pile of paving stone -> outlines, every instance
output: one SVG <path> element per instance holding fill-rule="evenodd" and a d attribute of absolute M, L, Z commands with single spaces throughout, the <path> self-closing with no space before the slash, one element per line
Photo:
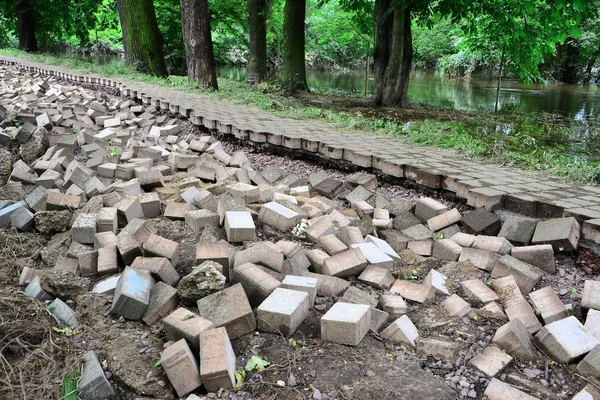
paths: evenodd
<path fill-rule="evenodd" d="M 583 325 L 550 287 L 534 289 L 544 274 L 556 274 L 554 253 L 577 250 L 581 225 L 573 218 L 542 220 L 511 216 L 502 222 L 497 215 L 483 208 L 462 214 L 433 199 L 421 198 L 415 205 L 403 199 L 388 199 L 376 194 L 377 177 L 360 171 L 343 182 L 321 172 L 311 175 L 308 184 L 295 174 L 272 167 L 257 171 L 243 151 L 228 153 L 215 137 L 182 133 L 181 122 L 159 114 L 155 109 L 20 72 L 0 69 L 0 145 L 19 149 L 32 140 L 48 144 L 34 161 L 15 161 L 5 189 L 25 196 L 23 201 L 0 201 L 0 227 L 23 231 L 71 229 L 72 246 L 56 259 L 55 271 L 96 280 L 93 292 L 113 296 L 112 314 L 148 325 L 161 324 L 169 343 L 160 360 L 178 396 L 185 396 L 203 385 L 208 392 L 235 388 L 236 357 L 229 341 L 256 330 L 292 336 L 321 296 L 338 299 L 320 318 L 321 339 L 356 347 L 370 330 L 386 340 L 435 357 L 458 356 L 452 341 L 420 337 L 419 326 L 406 315 L 409 306 L 442 308 L 449 318 L 490 318 L 503 324 L 495 333 L 491 345 L 469 362 L 488 379 L 485 395 L 489 399 L 522 399 L 535 398 L 496 378 L 515 360 L 526 362 L 546 357 L 558 363 L 576 363 L 576 372 L 591 379 L 600 377 L 600 282 L 586 281 L 581 306 L 588 311 Z M 466 280 L 450 285 L 446 276 L 432 268 L 420 284 L 398 275 L 398 268 L 408 253 L 471 265 L 484 272 L 484 278 Z M 193 266 L 180 264 L 181 244 L 156 234 L 156 217 L 183 221 L 195 232 L 222 233 L 223 239 L 197 242 L 193 271 L 183 277 L 179 271 Z M 50 302 L 48 309 L 65 326 L 78 329 L 76 314 L 68 304 L 43 290 L 40 277 L 44 272 L 25 267 L 19 281 L 30 298 Z M 94 352 L 87 352 L 78 392 L 83 400 L 115 395 Z M 262 229 L 288 236 L 279 241 L 258 240 Z M 587 387 L 574 398 L 583 399 L 594 387 Z M 463 388 L 462 397 L 476 397 L 475 391 Z M 357 282 L 374 289 L 367 292 L 350 283 Z M 341 199 L 345 187 L 352 190 Z"/>

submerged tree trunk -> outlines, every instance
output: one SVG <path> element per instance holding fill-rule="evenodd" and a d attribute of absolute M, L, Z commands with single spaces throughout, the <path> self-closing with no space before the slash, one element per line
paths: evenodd
<path fill-rule="evenodd" d="M 267 71 L 267 43 L 266 39 L 267 31 L 266 21 L 268 12 L 268 7 L 267 0 L 247 0 L 247 5 L 249 17 L 249 54 L 247 66 L 247 70 L 246 83 L 253 84 L 261 82 L 265 80 Z"/>
<path fill-rule="evenodd" d="M 19 41 L 19 49 L 29 52 L 34 52 L 38 51 L 35 28 L 33 3 L 29 0 L 20 0 L 16 8 L 17 22 L 17 26 Z"/>
<path fill-rule="evenodd" d="M 389 12 L 390 2 L 385 0 L 381 4 L 376 6 L 376 16 L 379 20 L 376 24 L 376 39 L 384 42 L 376 45 L 376 56 L 381 57 L 376 63 L 376 85 L 372 100 L 373 104 L 388 107 L 407 107 L 409 103 L 408 98 L 408 85 L 413 56 L 410 8 L 406 5 L 399 4 L 395 6 L 393 12 Z M 391 22 L 386 19 L 391 19 Z"/>
<path fill-rule="evenodd" d="M 199 86 L 205 88 L 218 89 L 216 70 L 211 32 L 208 0 L 181 0 L 182 26 L 186 54 L 188 75 L 190 82 L 198 82 Z"/>
<path fill-rule="evenodd" d="M 306 0 L 286 0 L 284 9 L 283 46 L 283 75 L 282 82 L 285 89 L 290 91 L 299 90 L 308 90 L 305 65 L 305 26 Z"/>
<path fill-rule="evenodd" d="M 138 71 L 151 74 L 157 76 L 167 76 L 167 71 L 162 47 L 163 41 L 157 22 L 153 2 L 152 0 L 118 0 L 118 7 L 122 30 L 126 64 L 133 66 Z"/>

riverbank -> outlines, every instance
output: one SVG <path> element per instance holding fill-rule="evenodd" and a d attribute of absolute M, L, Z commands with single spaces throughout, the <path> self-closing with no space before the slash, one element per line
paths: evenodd
<path fill-rule="evenodd" d="M 325 122 L 333 125 L 335 129 L 364 131 L 386 134 L 403 142 L 454 150 L 469 158 L 551 174 L 565 176 L 572 180 L 596 183 L 600 181 L 600 163 L 597 125 L 594 120 L 570 121 L 547 114 L 537 114 L 468 112 L 423 105 L 416 105 L 409 109 L 393 109 L 371 108 L 365 100 L 340 96 L 303 93 L 293 97 L 285 97 L 276 84 L 267 83 L 251 86 L 236 81 L 219 79 L 219 92 L 202 91 L 188 82 L 186 77 L 173 76 L 163 79 L 135 72 L 120 63 L 97 65 L 70 58 L 60 58 L 44 55 L 35 55 L 13 50 L 0 50 L 2 55 L 87 73 L 139 82 L 175 89 L 179 91 L 253 107 L 280 117 Z"/>

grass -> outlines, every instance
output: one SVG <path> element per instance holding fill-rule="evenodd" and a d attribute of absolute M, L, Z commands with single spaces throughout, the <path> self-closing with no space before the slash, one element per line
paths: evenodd
<path fill-rule="evenodd" d="M 78 384 L 80 377 L 79 371 L 73 370 L 65 375 L 61 387 L 61 395 L 60 400 L 79 400 L 78 393 Z"/>
<path fill-rule="evenodd" d="M 97 65 L 71 58 L 27 53 L 11 49 L 0 49 L 0 55 L 19 58 L 47 65 L 53 65 L 81 72 L 168 87 L 237 104 L 249 105 L 282 117 L 312 120 L 333 124 L 337 129 L 373 132 L 389 135 L 408 143 L 456 150 L 467 157 L 474 159 L 493 162 L 566 177 L 573 180 L 592 183 L 600 183 L 600 149 L 596 123 L 586 127 L 573 121 L 556 120 L 555 116 L 544 114 L 523 115 L 512 110 L 507 114 L 501 115 L 482 112 L 473 113 L 472 119 L 478 122 L 449 122 L 430 119 L 407 123 L 393 117 L 374 118 L 365 116 L 363 112 L 356 109 L 341 111 L 318 107 L 285 96 L 276 83 L 272 82 L 251 86 L 235 81 L 219 78 L 219 92 L 202 90 L 187 81 L 187 77 L 175 76 L 160 78 L 139 73 L 121 63 Z"/>

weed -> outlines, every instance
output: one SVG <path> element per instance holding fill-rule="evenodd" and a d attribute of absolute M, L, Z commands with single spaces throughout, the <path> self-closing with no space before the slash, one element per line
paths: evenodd
<path fill-rule="evenodd" d="M 444 239 L 444 234 L 442 233 L 435 233 L 433 236 L 433 240 L 439 240 Z"/>
<path fill-rule="evenodd" d="M 78 400 L 78 384 L 80 376 L 79 371 L 73 370 L 66 374 L 63 379 L 61 387 L 61 395 L 60 400 Z"/>
<path fill-rule="evenodd" d="M 109 156 L 112 157 L 118 157 L 118 151 L 116 147 L 110 147 L 109 150 Z"/>

